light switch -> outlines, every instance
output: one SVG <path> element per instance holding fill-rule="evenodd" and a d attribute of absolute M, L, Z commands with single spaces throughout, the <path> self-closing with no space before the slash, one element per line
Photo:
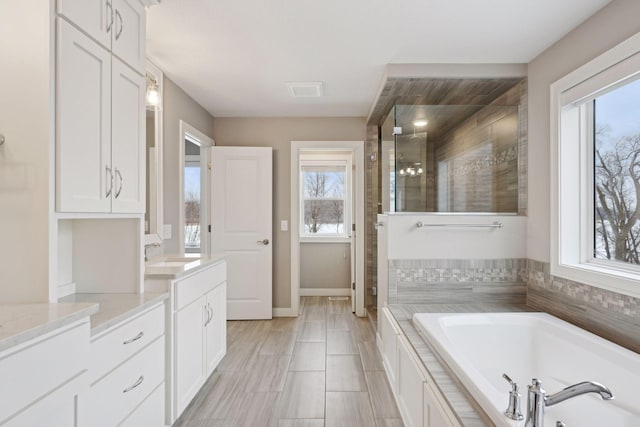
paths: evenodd
<path fill-rule="evenodd" d="M 164 224 L 163 227 L 163 239 L 171 239 L 172 237 L 172 225 L 170 224 Z"/>
<path fill-rule="evenodd" d="M 281 220 L 281 231 L 288 231 L 288 221 L 286 220 Z"/>

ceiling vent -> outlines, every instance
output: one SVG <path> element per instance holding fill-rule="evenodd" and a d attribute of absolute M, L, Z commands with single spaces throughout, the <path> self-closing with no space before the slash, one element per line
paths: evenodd
<path fill-rule="evenodd" d="M 287 85 L 289 92 L 290 96 L 294 98 L 312 98 L 321 97 L 323 94 L 323 86 L 322 82 L 288 82 Z"/>

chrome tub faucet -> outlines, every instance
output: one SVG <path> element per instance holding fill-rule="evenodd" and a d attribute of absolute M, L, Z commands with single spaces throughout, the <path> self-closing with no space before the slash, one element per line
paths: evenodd
<path fill-rule="evenodd" d="M 528 395 L 526 417 L 525 427 L 544 427 L 544 415 L 546 406 L 552 406 L 574 397 L 589 393 L 597 393 L 605 400 L 610 400 L 614 398 L 612 392 L 605 386 L 596 382 L 586 381 L 568 387 L 554 394 L 547 396 L 546 391 L 542 388 L 542 384 L 538 379 L 534 378 L 531 385 L 528 386 Z"/>

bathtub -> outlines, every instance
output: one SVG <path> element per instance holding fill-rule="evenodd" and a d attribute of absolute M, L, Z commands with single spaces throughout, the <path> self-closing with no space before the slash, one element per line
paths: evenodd
<path fill-rule="evenodd" d="M 496 425 L 508 427 L 524 426 L 524 421 L 512 421 L 502 414 L 508 405 L 509 384 L 501 377 L 506 372 L 520 387 L 522 413 L 526 415 L 527 387 L 533 378 L 538 378 L 549 395 L 570 385 L 587 380 L 602 383 L 612 391 L 615 400 L 604 401 L 596 394 L 582 395 L 547 408 L 545 414 L 545 427 L 554 427 L 559 419 L 569 427 L 640 427 L 640 355 L 630 351 L 552 316 L 542 313 L 432 314 L 414 314 L 413 323 L 420 330 Z"/>

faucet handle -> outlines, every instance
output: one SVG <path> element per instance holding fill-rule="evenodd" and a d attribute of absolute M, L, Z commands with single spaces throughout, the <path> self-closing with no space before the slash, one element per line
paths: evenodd
<path fill-rule="evenodd" d="M 508 408 L 503 412 L 507 417 L 513 420 L 519 421 L 525 419 L 520 410 L 520 397 L 519 388 L 518 384 L 513 381 L 506 373 L 503 373 L 502 377 L 511 385 L 512 389 L 509 393 L 509 399 Z"/>
<path fill-rule="evenodd" d="M 513 392 L 517 392 L 519 391 L 519 387 L 517 383 L 516 383 L 505 373 L 503 373 L 502 377 L 512 386 L 512 390 Z"/>

